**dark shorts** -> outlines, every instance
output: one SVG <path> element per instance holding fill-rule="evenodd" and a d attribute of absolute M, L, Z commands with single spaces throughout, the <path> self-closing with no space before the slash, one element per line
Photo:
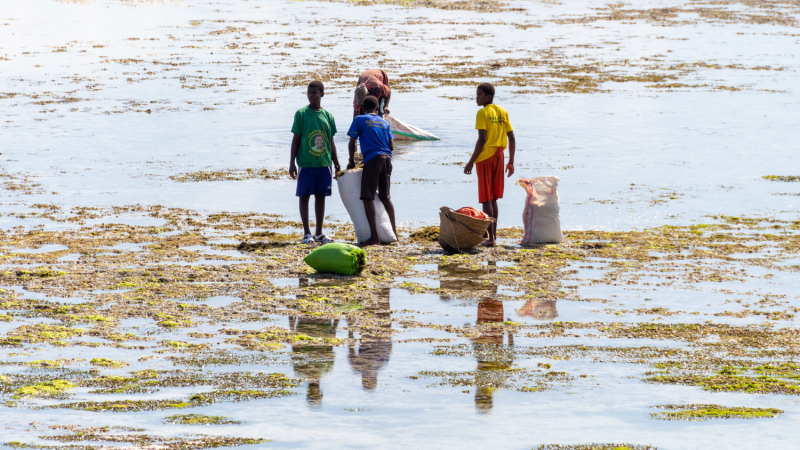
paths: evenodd
<path fill-rule="evenodd" d="M 315 195 L 331 196 L 332 188 L 332 171 L 331 167 L 300 167 L 297 180 L 296 196 L 301 197 L 305 197 Z"/>
<path fill-rule="evenodd" d="M 379 154 L 368 161 L 365 165 L 362 173 L 361 188 L 361 194 L 360 198 L 363 200 L 374 200 L 377 190 L 379 198 L 387 199 L 390 198 L 390 182 L 392 170 L 391 156 L 387 154 Z"/>

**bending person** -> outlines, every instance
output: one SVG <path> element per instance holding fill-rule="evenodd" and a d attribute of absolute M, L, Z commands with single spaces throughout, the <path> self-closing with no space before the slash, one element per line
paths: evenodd
<path fill-rule="evenodd" d="M 370 95 L 374 97 L 378 100 L 378 114 L 382 117 L 386 114 L 390 113 L 388 108 L 391 97 L 391 89 L 389 85 L 388 77 L 384 71 L 380 69 L 369 69 L 362 73 L 358 80 L 355 92 L 353 118 L 367 113 L 363 108 L 363 102 L 366 97 Z"/>

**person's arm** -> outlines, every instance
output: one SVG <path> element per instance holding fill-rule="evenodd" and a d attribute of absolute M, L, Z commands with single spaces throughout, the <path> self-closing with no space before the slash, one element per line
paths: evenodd
<path fill-rule="evenodd" d="M 293 139 L 291 144 L 290 161 L 289 170 L 289 174 L 292 179 L 297 179 L 297 169 L 295 164 L 295 160 L 297 156 L 299 150 L 300 142 L 300 135 L 296 133 L 293 133 Z"/>
<path fill-rule="evenodd" d="M 353 107 L 353 118 L 357 117 L 359 114 L 361 107 L 357 102 L 357 99 L 354 94 Z M 357 84 L 357 88 L 360 84 L 361 79 L 359 77 L 359 81 Z"/>
<path fill-rule="evenodd" d="M 514 173 L 514 161 L 516 146 L 515 138 L 513 130 L 507 133 L 509 154 L 508 161 L 505 168 L 507 173 L 507 177 L 511 177 Z"/>
<path fill-rule="evenodd" d="M 330 144 L 331 146 L 331 158 L 334 165 L 335 171 L 337 174 L 340 170 L 340 165 L 338 160 L 337 149 L 332 137 L 331 138 Z"/>
<path fill-rule="evenodd" d="M 464 169 L 464 173 L 468 175 L 472 173 L 472 169 L 475 162 L 484 148 L 486 141 L 486 129 L 479 129 L 478 132 L 479 136 L 476 142 L 474 151 L 469 161 L 466 165 Z"/>
<path fill-rule="evenodd" d="M 350 137 L 350 140 L 348 146 L 349 154 L 349 158 L 348 165 L 345 167 L 349 170 L 355 167 L 355 163 L 354 159 L 356 148 L 356 138 Z"/>
<path fill-rule="evenodd" d="M 389 92 L 388 94 L 385 98 L 384 107 L 384 113 L 386 114 L 390 114 L 390 113 L 389 109 L 388 109 L 391 97 L 391 91 L 389 88 Z"/>
<path fill-rule="evenodd" d="M 394 150 L 393 139 L 389 139 L 389 144 L 388 144 L 390 151 L 394 152 Z"/>

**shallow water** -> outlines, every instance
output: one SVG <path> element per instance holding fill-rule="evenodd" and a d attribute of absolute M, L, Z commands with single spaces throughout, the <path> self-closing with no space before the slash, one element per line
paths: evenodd
<path fill-rule="evenodd" d="M 569 64 L 625 59 L 633 62 L 617 72 L 635 76 L 647 58 L 672 63 L 786 67 L 782 70 L 706 69 L 687 75 L 692 84 L 743 86 L 741 92 L 690 89 L 668 92 L 640 83 L 606 83 L 599 94 L 513 94 L 501 86 L 496 102 L 508 108 L 518 136 L 518 176 L 559 175 L 564 227 L 626 229 L 702 219 L 706 215 L 796 214 L 798 204 L 789 196 L 772 194 L 797 192 L 794 186 L 760 179 L 765 174 L 788 174 L 786 162 L 798 151 L 793 138 L 798 123 L 796 62 L 784 56 L 798 45 L 789 28 L 743 24 L 656 27 L 605 21 L 602 27 L 548 24 L 525 30 L 506 25 L 478 26 L 479 20 L 519 23 L 520 18 L 510 15 L 388 7 L 359 8 L 315 2 L 237 2 L 208 5 L 189 1 L 131 6 L 113 1 L 78 4 L 39 0 L 5 5 L 3 33 L 6 72 L 3 91 L 20 95 L 2 100 L 9 107 L 3 124 L 5 171 L 29 173 L 43 193 L 36 200 L 64 207 L 148 203 L 210 211 L 260 211 L 296 215 L 291 179 L 177 183 L 166 177 L 189 171 L 284 166 L 290 137 L 291 112 L 305 103 L 301 87 L 279 88 L 273 77 L 308 78 L 301 62 L 325 65 L 340 61 L 353 71 L 384 61 L 393 77 L 425 66 L 444 55 L 478 61 L 526 55 L 548 48 Z M 457 162 L 463 162 L 474 144 L 472 88 L 444 86 L 429 90 L 423 81 L 392 99 L 394 115 L 439 134 L 443 141 L 398 145 L 393 193 L 401 222 L 435 223 L 439 206 L 476 205 L 474 179 L 461 174 Z M 382 29 L 380 43 L 365 38 L 358 26 L 353 36 L 336 40 L 336 20 L 350 18 L 355 11 L 375 21 L 399 21 Z M 336 83 L 322 103 L 339 119 L 337 141 L 341 158 L 345 159 L 349 90 Z M 517 225 L 524 201 L 524 191 L 508 182 L 500 225 Z M 532 23 L 566 13 L 564 5 L 518 2 L 529 11 L 523 19 Z M 297 40 L 285 32 L 308 27 L 309 38 L 287 57 L 274 50 Z M 441 39 L 474 31 L 491 34 L 501 45 L 484 46 L 480 39 Z M 21 95 L 35 95 L 45 98 L 81 98 L 79 102 L 46 104 L 44 110 Z M 248 36 L 208 34 L 228 26 L 245 26 Z M 335 219 L 347 220 L 340 201 L 332 200 L 327 209 Z M 402 23 L 420 16 L 434 23 L 423 28 Z M 197 89 L 194 76 L 203 76 L 212 86 Z M 146 61 L 141 63 L 103 63 L 127 58 Z M 81 14 L 81 21 L 59 21 L 59 17 Z M 223 46 L 249 42 L 234 51 Z M 297 22 L 297 26 L 283 27 L 284 20 Z M 386 55 L 370 56 L 379 47 Z M 435 25 L 444 18 L 454 24 Z M 495 53 L 505 47 L 511 54 Z"/>
<path fill-rule="evenodd" d="M 402 227 L 437 224 L 439 207 L 477 206 L 475 179 L 461 172 L 474 144 L 474 84 L 491 79 L 498 86 L 497 103 L 508 109 L 517 139 L 516 174 L 507 180 L 499 226 L 519 228 L 525 192 L 512 183 L 519 177 L 558 175 L 564 230 L 632 230 L 663 226 L 738 222 L 721 216 L 785 219 L 777 229 L 737 230 L 731 236 L 753 235 L 745 246 L 760 246 L 766 233 L 797 235 L 791 225 L 800 210 L 800 183 L 763 180 L 765 175 L 798 175 L 798 5 L 637 1 L 612 7 L 594 2 L 508 1 L 517 11 L 492 13 L 309 1 L 0 0 L 0 224 L 4 274 L 65 266 L 73 273 L 94 273 L 102 288 L 69 285 L 77 294 L 51 296 L 37 279 L 3 284 L 0 329 L 4 337 L 22 325 L 63 323 L 17 307 L 14 299 L 36 300 L 38 309 L 73 307 L 94 301 L 114 309 L 114 299 L 136 299 L 143 286 L 100 280 L 142 269 L 149 284 L 165 283 L 157 298 L 201 311 L 192 327 L 164 326 L 159 315 L 110 321 L 117 331 L 151 339 L 110 346 L 97 336 L 67 337 L 62 346 L 35 342 L 0 348 L 2 374 L 68 375 L 72 369 L 121 376 L 137 370 L 198 370 L 213 378 L 229 372 L 281 372 L 298 381 L 289 396 L 152 411 L 102 412 L 31 407 L 81 401 L 183 399 L 215 389 L 213 385 L 172 386 L 150 393 L 91 393 L 87 386 L 72 390 L 68 399 L 37 399 L 15 403 L 10 391 L 2 391 L 3 442 L 54 445 L 40 436 L 63 433 L 53 425 L 137 427 L 152 436 L 210 435 L 273 440 L 243 448 L 532 448 L 544 444 L 633 443 L 667 449 L 746 448 L 794 448 L 800 407 L 797 395 L 706 391 L 697 386 L 645 383 L 660 356 L 629 356 L 620 349 L 694 349 L 698 344 L 677 338 L 616 336 L 598 328 L 655 324 L 715 324 L 775 330 L 796 328 L 798 258 L 778 247 L 756 248 L 755 253 L 730 253 L 727 260 L 692 258 L 692 251 L 650 252 L 653 264 L 640 271 L 622 269 L 636 259 L 589 257 L 562 268 L 555 287 L 496 283 L 491 277 L 520 268 L 519 261 L 497 253 L 472 265 L 446 259 L 417 263 L 404 273 L 361 288 L 358 280 L 287 272 L 261 282 L 281 307 L 266 306 L 246 293 L 259 283 L 234 279 L 252 266 L 288 267 L 286 260 L 233 250 L 246 236 L 215 221 L 177 226 L 153 205 L 187 210 L 187 217 L 233 212 L 274 214 L 282 221 L 299 221 L 293 180 L 252 178 L 246 169 L 284 169 L 288 158 L 292 112 L 305 105 L 304 85 L 314 77 L 326 80 L 324 106 L 337 118 L 339 160 L 345 164 L 352 84 L 361 70 L 381 65 L 396 85 L 390 109 L 396 117 L 437 134 L 442 141 L 396 144 L 392 193 Z M 651 420 L 654 405 L 691 403 L 783 409 L 779 418 L 696 422 Z M 23 232 L 72 231 L 90 243 L 106 224 L 153 228 L 146 240 L 120 230 L 122 242 L 80 253 L 61 243 L 9 244 Z M 237 331 L 261 330 L 274 325 L 313 337 L 345 339 L 344 345 L 283 345 L 275 351 L 252 352 L 225 340 Z M 311 302 L 321 289 L 373 289 L 374 300 L 336 298 L 340 320 L 297 314 L 289 302 Z M 163 424 L 165 416 L 190 413 L 221 416 L 244 423 L 208 426 Z M 181 254 L 161 257 L 151 248 L 188 233 L 211 238 L 199 243 L 173 243 Z M 177 179 L 196 171 L 230 171 L 235 180 L 182 182 Z M 725 261 L 728 279 L 698 278 L 687 284 L 669 277 L 679 272 L 712 273 Z M 349 221 L 336 191 L 325 207 L 331 223 Z M 225 281 L 197 281 L 189 274 L 225 270 L 233 275 Z M 81 358 L 56 369 L 21 366 L 32 361 Z M 254 222 L 248 231 L 297 232 L 294 223 L 266 226 Z M 122 368 L 95 367 L 89 361 L 100 356 L 128 363 Z M 650 19 L 667 7 L 684 8 L 668 19 Z M 542 337 L 562 323 L 588 325 Z M 558 290 L 560 298 L 536 299 L 535 290 Z M 722 17 L 690 9 L 700 7 L 741 14 Z M 198 291 L 170 290 L 174 280 L 183 280 Z M 407 258 L 430 258 L 430 250 L 412 251 Z M 614 9 L 621 20 L 594 20 Z M 82 318 L 72 320 L 80 329 L 97 326 Z M 511 238 L 502 240 L 510 254 L 519 250 Z M 534 393 L 517 389 L 533 384 L 548 388 Z M 759 24 L 741 15 L 771 16 Z M 185 349 L 195 344 L 207 346 L 196 354 Z"/>

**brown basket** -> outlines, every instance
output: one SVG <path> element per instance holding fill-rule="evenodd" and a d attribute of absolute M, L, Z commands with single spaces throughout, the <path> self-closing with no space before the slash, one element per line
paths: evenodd
<path fill-rule="evenodd" d="M 447 207 L 442 207 L 440 214 L 440 222 L 438 242 L 445 251 L 453 253 L 460 253 L 471 249 L 489 238 L 488 231 L 489 225 L 493 223 L 495 219 L 480 219 L 457 213 Z"/>

